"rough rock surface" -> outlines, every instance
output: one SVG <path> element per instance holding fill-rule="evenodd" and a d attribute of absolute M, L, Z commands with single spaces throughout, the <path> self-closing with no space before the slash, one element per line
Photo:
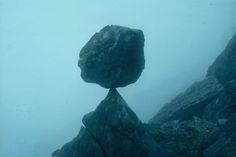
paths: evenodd
<path fill-rule="evenodd" d="M 125 27 L 112 25 L 105 27 L 99 32 L 94 35 L 93 36 L 82 49 L 80 53 L 80 58 L 78 64 L 81 69 L 81 76 L 84 81 L 91 83 L 96 83 L 106 88 L 110 88 L 123 87 L 129 84 L 136 82 L 142 72 L 144 68 L 145 63 L 144 56 L 144 36 L 142 30 L 132 29 Z"/>
<path fill-rule="evenodd" d="M 177 120 L 164 123 L 162 126 L 153 125 L 149 125 L 149 129 L 150 133 L 154 138 L 160 145 L 162 149 L 169 153 L 170 156 L 175 157 L 199 157 L 203 156 L 203 148 L 207 146 L 213 142 L 217 136 L 219 132 L 219 129 L 216 124 L 204 120 L 198 119 L 194 119 L 196 120 L 190 120 L 182 122 L 177 121 Z"/>
<path fill-rule="evenodd" d="M 53 153 L 53 157 L 93 157 L 97 156 L 110 157 L 165 157 L 159 146 L 148 132 L 132 110 L 131 110 L 123 99 L 115 89 L 111 89 L 108 94 L 106 98 L 100 103 L 96 110 L 84 116 L 83 121 L 85 127 L 80 132 L 78 136 L 71 142 L 62 147 L 62 149 L 58 150 Z"/>

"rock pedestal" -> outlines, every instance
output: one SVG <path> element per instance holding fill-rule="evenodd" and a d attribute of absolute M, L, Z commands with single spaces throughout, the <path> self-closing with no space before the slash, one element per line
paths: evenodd
<path fill-rule="evenodd" d="M 110 90 L 107 96 L 98 106 L 96 110 L 84 116 L 83 121 L 84 127 L 82 127 L 78 136 L 71 142 L 63 146 L 62 149 L 58 150 L 53 153 L 53 157 L 164 157 L 164 153 L 160 150 L 159 146 L 155 141 L 149 134 L 142 123 L 137 117 L 133 111 L 129 108 L 127 104 L 115 89 L 110 89 Z"/>

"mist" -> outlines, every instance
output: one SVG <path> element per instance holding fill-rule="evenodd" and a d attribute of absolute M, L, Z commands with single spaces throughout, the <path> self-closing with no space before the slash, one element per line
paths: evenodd
<path fill-rule="evenodd" d="M 137 82 L 126 87 L 117 89 L 143 122 L 147 122 L 166 103 L 179 93 L 183 91 L 191 84 L 204 78 L 208 67 L 222 51 L 230 39 L 236 33 L 236 0 L 230 0 L 151 0 L 147 1 L 143 0 L 101 0 L 72 0 L 68 1 L 58 0 L 0 0 L 0 120 L 0 157 L 36 157 L 51 156 L 52 152 L 77 135 L 82 124 L 81 119 L 85 114 L 94 110 L 101 100 L 105 97 L 108 90 L 94 84 L 85 83 L 80 76 L 80 70 L 77 65 L 80 50 L 94 33 L 99 31 L 103 26 L 114 24 L 143 30 L 145 37 L 145 57 L 146 63 L 144 71 Z"/>

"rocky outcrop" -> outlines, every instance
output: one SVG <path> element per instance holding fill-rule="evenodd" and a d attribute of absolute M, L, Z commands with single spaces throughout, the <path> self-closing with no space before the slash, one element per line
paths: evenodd
<path fill-rule="evenodd" d="M 210 121 L 215 121 L 226 118 L 230 117 L 236 110 L 235 102 L 236 76 L 236 34 L 231 40 L 223 52 L 209 68 L 206 79 L 202 81 L 195 83 L 182 94 L 178 96 L 169 103 L 164 106 L 150 121 L 150 123 L 160 124 L 160 125 L 167 121 L 172 120 L 188 120 L 195 116 L 203 118 Z"/>
<path fill-rule="evenodd" d="M 215 157 L 235 157 L 236 155 L 236 114 L 236 35 L 235 35 L 223 52 L 209 68 L 207 76 L 204 80 L 194 84 L 183 93 L 178 96 L 169 103 L 164 106 L 150 121 L 149 125 L 152 127 L 157 126 L 158 129 L 152 133 L 158 143 L 168 151 L 170 151 L 176 157 L 194 156 Z M 205 122 L 198 125 L 190 119 L 200 119 Z M 194 125 L 190 130 L 185 128 L 189 124 Z M 206 144 L 201 142 L 207 140 Z M 173 121 L 178 122 L 176 125 Z"/>
<path fill-rule="evenodd" d="M 115 89 L 111 89 L 108 94 L 106 98 L 99 104 L 96 110 L 84 116 L 83 121 L 84 127 L 82 127 L 80 132 L 78 136 L 72 141 L 62 147 L 62 149 L 55 151 L 52 156 L 55 157 L 100 157 L 98 156 L 107 157 L 164 157 L 164 154 L 157 142 L 156 142 L 148 132 L 142 123 L 137 117 L 133 111 L 131 110 L 123 99 Z"/>
<path fill-rule="evenodd" d="M 95 34 L 82 49 L 80 53 L 80 58 L 78 64 L 81 69 L 81 76 L 84 81 L 92 83 L 96 83 L 100 85 L 105 88 L 110 88 L 123 87 L 129 84 L 136 82 L 139 77 L 143 71 L 145 62 L 144 59 L 144 36 L 141 30 L 127 28 L 127 27 L 113 25 L 104 27 L 101 31 Z"/>

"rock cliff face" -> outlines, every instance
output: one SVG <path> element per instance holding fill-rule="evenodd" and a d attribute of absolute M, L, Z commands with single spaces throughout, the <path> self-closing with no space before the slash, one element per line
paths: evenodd
<path fill-rule="evenodd" d="M 70 142 L 66 144 L 60 149 L 56 150 L 52 155 L 54 157 L 236 157 L 236 65 L 236 35 L 234 37 L 224 51 L 209 68 L 206 78 L 199 82 L 195 83 L 184 92 L 167 104 L 152 118 L 148 124 L 143 124 L 119 94 L 116 89 L 111 88 L 107 96 L 98 106 L 96 110 L 84 116 L 83 120 L 83 124 L 77 137 Z"/>

